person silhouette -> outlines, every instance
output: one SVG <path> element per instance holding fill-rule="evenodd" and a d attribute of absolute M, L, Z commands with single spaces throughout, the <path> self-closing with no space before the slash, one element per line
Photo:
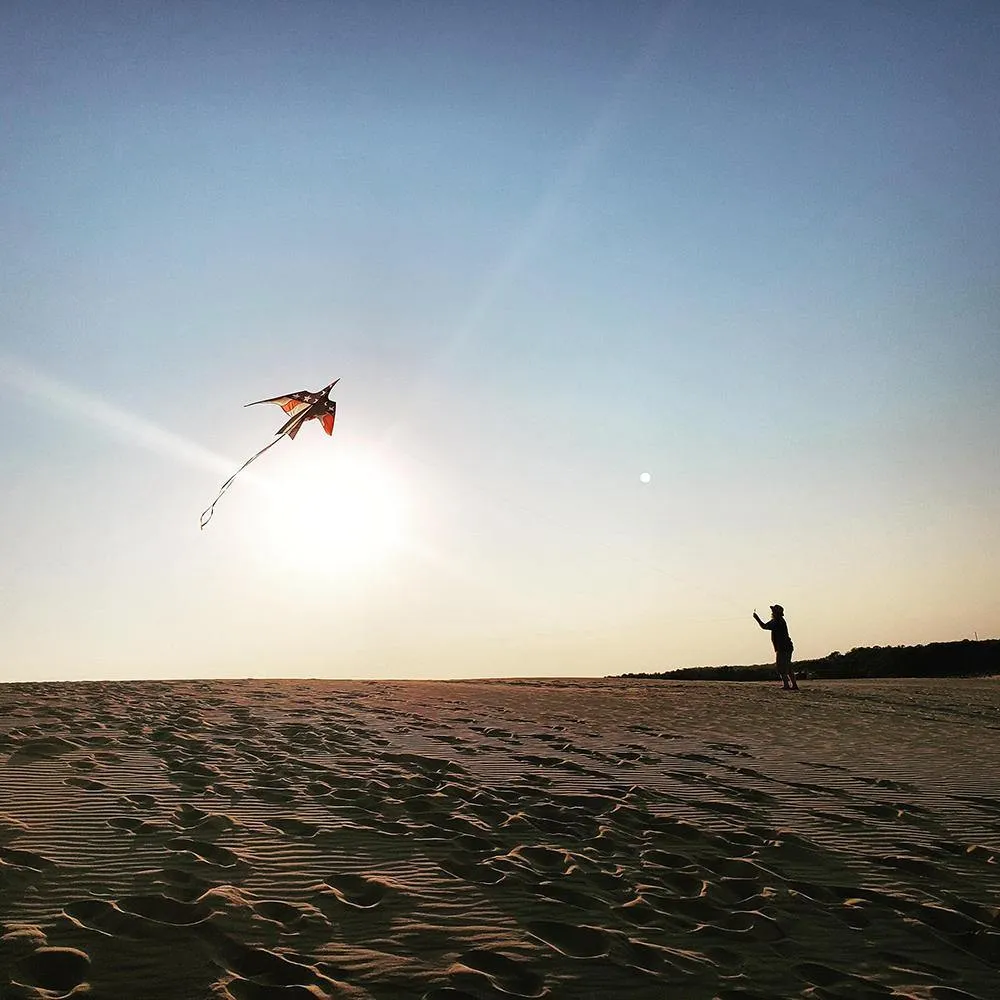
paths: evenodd
<path fill-rule="evenodd" d="M 776 656 L 776 668 L 785 690 L 799 690 L 791 664 L 792 655 L 794 647 L 789 635 L 787 622 L 784 617 L 784 609 L 780 604 L 771 607 L 772 616 L 770 620 L 766 622 L 762 620 L 754 608 L 753 616 L 760 627 L 771 632 L 771 637 Z"/>

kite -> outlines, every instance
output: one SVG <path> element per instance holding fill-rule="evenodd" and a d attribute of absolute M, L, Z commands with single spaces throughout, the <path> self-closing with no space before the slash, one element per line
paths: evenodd
<path fill-rule="evenodd" d="M 293 440 L 305 422 L 314 418 L 320 422 L 327 435 L 332 435 L 336 412 L 336 401 L 330 400 L 329 393 L 340 380 L 339 378 L 323 389 L 315 392 L 306 390 L 244 404 L 250 406 L 262 403 L 274 403 L 280 406 L 290 417 L 276 432 L 275 439 L 251 457 L 224 482 L 215 500 L 201 515 L 200 528 L 204 528 L 212 518 L 215 506 L 240 472 L 256 459 L 286 436 Z"/>

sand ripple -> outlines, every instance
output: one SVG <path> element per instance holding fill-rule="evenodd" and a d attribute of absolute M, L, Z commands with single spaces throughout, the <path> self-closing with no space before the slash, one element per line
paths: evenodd
<path fill-rule="evenodd" d="M 677 997 L 708 1000 L 894 998 L 898 1000 L 995 1000 L 1000 971 L 1000 752 L 994 739 L 1000 688 L 994 681 L 815 684 L 796 698 L 779 697 L 770 685 L 533 680 L 468 683 L 173 682 L 0 686 L 0 997 L 137 996 L 152 1000 L 213 996 L 226 1000 L 483 1000 L 504 998 Z"/>

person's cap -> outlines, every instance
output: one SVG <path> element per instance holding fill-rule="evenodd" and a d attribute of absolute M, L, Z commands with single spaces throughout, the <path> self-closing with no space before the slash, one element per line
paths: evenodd
<path fill-rule="evenodd" d="M 780 605 L 777 604 L 770 606 L 772 612 L 777 612 L 783 614 L 784 608 Z"/>

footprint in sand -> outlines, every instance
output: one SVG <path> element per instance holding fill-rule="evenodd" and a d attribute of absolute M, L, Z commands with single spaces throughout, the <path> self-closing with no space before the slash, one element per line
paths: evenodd
<path fill-rule="evenodd" d="M 507 877 L 504 872 L 499 871 L 487 862 L 482 863 L 472 860 L 464 860 L 460 858 L 453 857 L 442 860 L 439 865 L 445 872 L 458 879 L 480 885 L 497 885 Z"/>
<path fill-rule="evenodd" d="M 83 899 L 69 902 L 63 908 L 63 913 L 73 924 L 112 938 L 140 940 L 150 937 L 150 926 L 136 915 L 123 912 L 114 903 L 100 899 Z"/>
<path fill-rule="evenodd" d="M 755 882 L 761 878 L 762 872 L 759 866 L 752 861 L 748 859 L 723 857 L 713 859 L 709 858 L 702 861 L 703 867 L 716 874 L 732 880 L 749 880 Z"/>
<path fill-rule="evenodd" d="M 325 998 L 328 994 L 317 992 L 314 988 L 302 985 L 289 985 L 285 986 L 265 985 L 237 977 L 225 984 L 225 991 L 219 996 L 236 1000 L 318 1000 L 318 998 Z M 353 995 L 342 988 L 338 990 L 337 996 L 347 998 Z M 358 997 L 367 995 L 357 991 Z"/>
<path fill-rule="evenodd" d="M 343 874 L 331 876 L 324 880 L 324 884 L 330 888 L 338 901 L 347 906 L 359 909 L 370 909 L 379 905 L 387 894 L 389 888 L 384 882 L 356 875 Z"/>
<path fill-rule="evenodd" d="M 828 796 L 842 800 L 849 800 L 853 798 L 851 794 L 841 788 L 817 784 L 815 783 L 786 780 L 782 781 L 776 781 L 776 783 L 804 792 L 809 793 L 805 798 L 809 798 L 815 794 Z"/>
<path fill-rule="evenodd" d="M 124 830 L 135 835 L 145 825 L 144 821 L 135 817 L 111 817 L 106 821 L 108 825 L 115 829 Z"/>
<path fill-rule="evenodd" d="M 674 891 L 678 898 L 698 898 L 704 896 L 707 885 L 705 879 L 699 875 L 688 871 L 672 869 L 664 869 L 657 872 L 656 881 L 664 887 Z"/>
<path fill-rule="evenodd" d="M 135 793 L 123 796 L 119 801 L 123 804 L 126 804 L 141 809 L 146 810 L 154 808 L 157 803 L 155 797 L 151 795 L 142 793 Z"/>
<path fill-rule="evenodd" d="M 607 935 L 600 929 L 585 925 L 575 925 L 554 921 L 532 921 L 525 924 L 528 932 L 562 954 L 572 958 L 589 959 L 604 957 L 609 953 L 610 943 Z"/>
<path fill-rule="evenodd" d="M 201 809 L 193 806 L 188 803 L 182 803 L 174 812 L 171 816 L 171 821 L 176 825 L 185 829 L 190 829 L 196 827 L 210 815 L 207 811 Z"/>
<path fill-rule="evenodd" d="M 566 872 L 571 862 L 571 855 L 564 850 L 542 846 L 533 846 L 524 845 L 513 848 L 505 857 L 516 864 L 521 865 L 538 875 L 560 874 Z"/>
<path fill-rule="evenodd" d="M 143 896 L 125 897 L 118 901 L 118 906 L 123 912 L 137 916 L 157 924 L 179 927 L 193 926 L 205 922 L 212 912 L 207 906 L 180 901 L 160 894 Z"/>
<path fill-rule="evenodd" d="M 483 950 L 473 950 L 458 957 L 458 963 L 487 977 L 496 988 L 502 992 L 519 997 L 530 998 L 541 997 L 545 991 L 543 977 L 526 968 L 523 964 L 499 953 Z"/>
<path fill-rule="evenodd" d="M 749 787 L 743 788 L 723 782 L 718 782 L 716 786 L 722 791 L 734 798 L 758 804 L 770 805 L 779 802 L 778 797 L 759 789 Z"/>
<path fill-rule="evenodd" d="M 10 757 L 7 763 L 17 763 L 24 760 L 32 760 L 52 758 L 81 749 L 79 744 L 59 737 L 44 737 L 37 739 L 29 739 L 15 745 Z"/>
<path fill-rule="evenodd" d="M 293 792 L 287 788 L 274 784 L 256 784 L 249 790 L 249 794 L 263 801 L 282 805 L 286 805 L 294 801 L 295 796 Z"/>
<path fill-rule="evenodd" d="M 222 834 L 239 828 L 240 824 L 229 815 L 218 813 L 208 813 L 203 819 L 194 826 L 187 828 L 186 833 L 202 840 L 213 840 Z"/>
<path fill-rule="evenodd" d="M 967 992 L 961 989 L 954 987 L 934 985 L 930 987 L 929 994 L 931 1000 L 985 1000 L 981 996 Z"/>
<path fill-rule="evenodd" d="M 139 826 L 134 828 L 132 832 L 137 836 L 146 836 L 162 834 L 171 834 L 175 832 L 170 824 L 159 821 L 151 820 L 144 820 Z"/>
<path fill-rule="evenodd" d="M 642 971 L 655 974 L 661 972 L 667 964 L 664 951 L 660 947 L 626 937 L 622 942 L 622 949 L 630 963 Z"/>
<path fill-rule="evenodd" d="M 714 978 L 718 967 L 739 968 L 743 963 L 742 957 L 736 953 L 717 947 L 707 948 L 703 953 L 655 945 L 630 937 L 619 938 L 618 944 L 631 964 L 644 971 L 651 973 L 662 973 L 669 970 L 688 979 L 703 975 L 710 975 Z"/>
<path fill-rule="evenodd" d="M 455 846 L 471 854 L 484 854 L 491 853 L 494 849 L 495 845 L 488 839 L 475 834 L 463 833 L 455 837 L 453 842 Z"/>
<path fill-rule="evenodd" d="M 957 800 L 969 803 L 987 812 L 996 814 L 1000 814 L 1000 799 L 991 798 L 982 796 L 962 795 L 953 795 L 951 797 Z"/>
<path fill-rule="evenodd" d="M 697 826 L 684 820 L 658 817 L 652 826 L 653 836 L 656 840 L 679 841 L 684 843 L 704 845 L 712 844 L 716 837 Z"/>
<path fill-rule="evenodd" d="M 232 868 L 244 861 L 239 855 L 228 849 L 205 841 L 185 838 L 175 838 L 167 842 L 167 848 L 181 855 L 188 854 L 207 864 L 222 868 Z"/>
<path fill-rule="evenodd" d="M 592 911 L 597 901 L 592 892 L 588 892 L 568 886 L 560 882 L 544 881 L 535 886 L 535 891 L 544 898 L 569 905 L 583 910 Z"/>
<path fill-rule="evenodd" d="M 72 776 L 64 779 L 64 783 L 67 785 L 90 791 L 101 790 L 105 789 L 109 787 L 106 783 L 96 780 L 80 776 Z"/>
<path fill-rule="evenodd" d="M 217 779 L 222 778 L 222 772 L 217 768 L 194 759 L 168 760 L 170 782 L 182 790 L 199 791 L 204 790 Z"/>
<path fill-rule="evenodd" d="M 723 988 L 715 995 L 715 1000 L 774 1000 L 770 996 L 757 992 L 736 987 L 734 988 Z M 832 995 L 827 993 L 819 994 L 813 992 L 805 995 L 815 997 L 819 1000 L 842 1000 L 839 996 Z"/>
<path fill-rule="evenodd" d="M 14 866 L 31 870 L 37 872 L 46 872 L 58 866 L 50 860 L 30 851 L 7 848 L 0 848 L 0 860 Z"/>
<path fill-rule="evenodd" d="M 838 826 L 849 827 L 855 830 L 863 830 L 869 828 L 869 824 L 852 816 L 828 810 L 820 809 L 804 809 L 805 813 L 825 822 L 834 824 Z"/>
<path fill-rule="evenodd" d="M 938 868 L 934 863 L 924 858 L 898 854 L 886 854 L 884 855 L 876 855 L 872 860 L 874 864 L 896 871 L 909 873 L 924 879 L 933 878 L 938 872 Z"/>
<path fill-rule="evenodd" d="M 837 989 L 836 996 L 844 996 L 866 998 L 881 996 L 890 997 L 894 995 L 888 988 L 865 978 L 823 964 L 806 962 L 795 966 L 792 970 L 815 992 L 816 986 L 824 990 L 829 986 Z"/>
<path fill-rule="evenodd" d="M 30 829 L 28 825 L 21 821 L 13 818 L 7 815 L 0 815 L 0 845 L 11 842 L 21 836 Z"/>
<path fill-rule="evenodd" d="M 698 936 L 702 935 L 745 936 L 752 940 L 772 943 L 783 939 L 786 935 L 775 920 L 757 911 L 734 911 L 715 923 L 702 925 L 691 934 Z"/>
<path fill-rule="evenodd" d="M 885 788 L 891 790 L 905 791 L 910 794 L 920 793 L 920 788 L 910 783 L 886 778 L 871 778 L 859 775 L 854 775 L 855 780 L 869 786 Z"/>
<path fill-rule="evenodd" d="M 643 866 L 662 868 L 674 871 L 679 869 L 690 868 L 693 864 L 691 859 L 683 855 L 656 849 L 647 849 L 640 852 L 641 862 Z"/>
<path fill-rule="evenodd" d="M 815 963 L 802 963 L 793 967 L 793 971 L 805 981 L 811 985 L 828 986 L 842 982 L 852 977 L 849 973 L 827 966 Z"/>
<path fill-rule="evenodd" d="M 63 997 L 85 981 L 90 965 L 89 956 L 83 951 L 73 948 L 43 947 L 18 962 L 15 967 L 14 982 L 20 985 L 34 987 Z"/>
<path fill-rule="evenodd" d="M 264 820 L 265 824 L 278 830 L 285 835 L 299 839 L 313 839 L 321 829 L 318 824 L 301 820 L 294 817 L 279 817 Z"/>
<path fill-rule="evenodd" d="M 756 813 L 751 809 L 747 807 L 723 801 L 712 801 L 704 800 L 698 804 L 700 808 L 708 812 L 723 815 L 727 815 L 732 816 L 738 819 L 753 819 Z"/>
<path fill-rule="evenodd" d="M 707 746 L 711 749 L 716 749 L 731 755 L 746 758 L 751 758 L 752 754 L 747 751 L 747 747 L 738 743 L 729 743 L 723 742 L 721 743 L 708 743 Z"/>
<path fill-rule="evenodd" d="M 261 986 L 278 987 L 309 986 L 317 980 L 318 973 L 308 965 L 293 961 L 266 949 L 246 946 L 231 940 L 221 944 L 222 934 L 213 937 L 222 962 L 228 970 Z"/>
<path fill-rule="evenodd" d="M 319 910 L 307 904 L 295 904 L 280 900 L 264 900 L 250 904 L 254 912 L 262 918 L 279 924 L 285 928 L 297 927 L 306 920 L 316 921 L 328 926 L 328 922 Z"/>
<path fill-rule="evenodd" d="M 641 884 L 636 891 L 636 898 L 632 903 L 638 903 L 643 910 L 649 909 L 659 916 L 668 918 L 673 922 L 680 922 L 692 924 L 706 923 L 723 918 L 725 911 L 721 906 L 706 896 L 676 896 L 671 893 L 666 893 Z M 632 907 L 631 903 L 622 908 Z"/>

